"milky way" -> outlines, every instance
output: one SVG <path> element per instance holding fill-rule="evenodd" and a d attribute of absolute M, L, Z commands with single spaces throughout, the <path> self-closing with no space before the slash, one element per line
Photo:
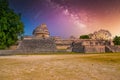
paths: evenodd
<path fill-rule="evenodd" d="M 96 30 L 103 29 L 107 29 L 114 35 L 119 35 L 120 23 L 120 0 L 33 0 L 9 0 L 10 2 L 10 7 L 14 9 L 17 13 L 22 13 L 22 20 L 25 24 L 25 35 L 31 35 L 33 29 L 37 26 L 42 23 L 46 23 L 47 24 L 52 36 L 56 35 L 57 36 L 69 37 L 71 35 L 78 36 L 82 34 L 88 34 Z"/>

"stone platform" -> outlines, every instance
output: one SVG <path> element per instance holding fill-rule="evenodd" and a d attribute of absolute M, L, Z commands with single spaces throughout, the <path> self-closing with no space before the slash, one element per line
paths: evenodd
<path fill-rule="evenodd" d="M 34 53 L 43 52 L 53 52 L 58 51 L 56 49 L 56 45 L 54 40 L 50 38 L 46 39 L 34 39 L 28 40 L 24 40 L 19 44 L 18 49 L 18 50 L 22 50 L 24 52 L 36 52 Z"/>

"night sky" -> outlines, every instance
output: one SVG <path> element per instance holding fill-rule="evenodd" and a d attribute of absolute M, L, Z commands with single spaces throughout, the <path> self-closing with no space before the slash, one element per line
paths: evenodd
<path fill-rule="evenodd" d="M 68 37 L 72 35 L 77 37 L 83 34 L 88 34 L 100 29 L 105 29 L 109 30 L 112 34 L 113 36 L 118 35 L 120 35 L 120 0 L 9 0 L 10 4 L 10 7 L 17 13 L 21 13 L 22 15 L 22 20 L 25 25 L 25 35 L 32 35 L 32 33 L 33 29 L 43 23 L 46 23 L 51 34 L 51 36 L 57 36 Z"/>

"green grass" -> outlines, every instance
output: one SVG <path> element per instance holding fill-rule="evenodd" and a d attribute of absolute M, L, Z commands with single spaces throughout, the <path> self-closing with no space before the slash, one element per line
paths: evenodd
<path fill-rule="evenodd" d="M 75 54 L 84 54 L 82 53 L 70 52 L 42 52 L 40 53 L 22 53 L 12 54 L 15 55 L 62 55 Z"/>
<path fill-rule="evenodd" d="M 98 54 L 93 54 L 92 56 L 92 54 L 88 56 L 84 56 L 81 58 L 83 58 L 90 61 L 101 62 L 102 62 L 106 63 L 104 62 L 109 63 L 120 63 L 120 53 L 102 53 Z"/>

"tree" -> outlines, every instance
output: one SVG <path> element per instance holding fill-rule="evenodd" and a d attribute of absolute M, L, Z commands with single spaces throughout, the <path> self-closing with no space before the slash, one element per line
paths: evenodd
<path fill-rule="evenodd" d="M 96 31 L 92 34 L 89 35 L 91 39 L 100 40 L 109 40 L 110 39 L 112 35 L 111 34 L 108 30 L 100 29 L 102 30 Z"/>
<path fill-rule="evenodd" d="M 115 36 L 113 40 L 113 43 L 116 45 L 120 45 L 120 36 Z"/>
<path fill-rule="evenodd" d="M 18 35 L 19 37 L 23 34 L 24 30 L 24 26 L 22 22 L 21 21 L 20 15 L 16 14 L 13 10 L 9 8 L 8 1 L 9 0 L 0 0 L 0 49 L 4 49 L 11 46 L 11 45 L 15 44 L 18 39 Z"/>
<path fill-rule="evenodd" d="M 82 35 L 81 34 L 80 39 L 90 39 L 89 36 L 90 35 Z"/>

